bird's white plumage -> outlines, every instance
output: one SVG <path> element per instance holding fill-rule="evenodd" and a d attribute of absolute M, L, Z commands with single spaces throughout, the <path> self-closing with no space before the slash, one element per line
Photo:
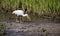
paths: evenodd
<path fill-rule="evenodd" d="M 16 10 L 11 13 L 14 14 L 15 14 L 19 16 L 20 15 L 24 15 L 24 11 L 22 10 Z"/>
<path fill-rule="evenodd" d="M 27 16 L 28 20 L 29 19 L 31 18 L 27 15 L 29 14 L 24 14 L 24 11 L 22 10 L 16 10 L 12 12 L 12 14 L 16 14 L 17 16 L 21 15 L 22 16 Z"/>

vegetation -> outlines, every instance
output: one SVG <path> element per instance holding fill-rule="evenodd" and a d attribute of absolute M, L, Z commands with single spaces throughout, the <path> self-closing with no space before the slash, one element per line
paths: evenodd
<path fill-rule="evenodd" d="M 0 24 L 0 36 L 3 36 L 4 30 L 4 26 L 1 22 Z"/>
<path fill-rule="evenodd" d="M 6 16 L 6 17 L 11 17 L 12 15 L 11 14 L 12 11 L 19 8 L 22 8 L 24 10 L 27 9 L 27 12 L 30 16 L 32 18 L 32 20 L 34 19 L 34 20 L 36 20 L 37 16 L 39 20 L 40 18 L 43 18 L 44 19 L 45 18 L 49 19 L 49 18 L 51 19 L 54 20 L 54 19 L 58 19 L 59 20 L 60 19 L 60 0 L 0 0 L 0 9 L 1 11 L 0 12 L 2 14 L 5 15 L 5 16 L 2 17 L 5 17 Z M 8 15 L 8 16 L 7 16 Z"/>

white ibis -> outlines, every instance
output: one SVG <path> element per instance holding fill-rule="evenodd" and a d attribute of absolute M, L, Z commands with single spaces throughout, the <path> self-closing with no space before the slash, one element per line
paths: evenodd
<path fill-rule="evenodd" d="M 20 16 L 26 17 L 25 16 L 30 20 L 31 20 L 29 16 L 27 15 L 29 14 L 24 14 L 24 11 L 22 10 L 16 10 L 11 13 L 17 15 L 17 17 Z M 17 20 L 17 19 L 16 18 L 16 20 Z M 20 20 L 21 20 L 21 19 L 20 18 Z M 20 22 L 20 21 L 19 20 L 19 22 Z"/>

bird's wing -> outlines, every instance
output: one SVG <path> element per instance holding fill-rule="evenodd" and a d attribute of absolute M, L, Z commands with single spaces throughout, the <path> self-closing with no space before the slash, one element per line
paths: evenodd
<path fill-rule="evenodd" d="M 12 12 L 18 15 L 23 15 L 24 13 L 24 11 L 22 10 L 16 10 Z"/>

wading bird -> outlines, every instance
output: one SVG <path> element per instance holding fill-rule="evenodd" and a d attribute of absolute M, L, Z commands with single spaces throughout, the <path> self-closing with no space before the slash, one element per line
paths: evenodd
<path fill-rule="evenodd" d="M 18 15 L 19 16 L 27 17 L 30 21 L 31 20 L 27 13 L 25 15 L 23 10 L 16 10 L 11 13 L 17 15 L 16 19 L 16 23 L 17 21 L 20 22 L 18 19 Z M 20 18 L 20 20 L 21 20 L 21 19 Z"/>

